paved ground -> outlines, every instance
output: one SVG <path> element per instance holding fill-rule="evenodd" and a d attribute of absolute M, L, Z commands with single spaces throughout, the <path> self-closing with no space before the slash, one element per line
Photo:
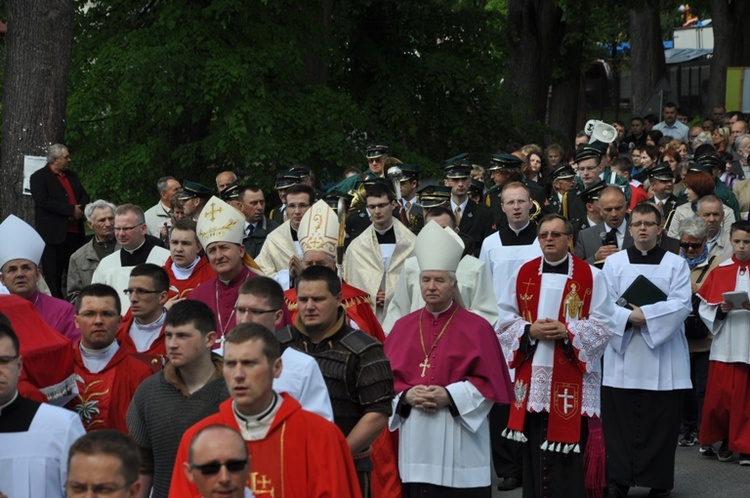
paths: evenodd
<path fill-rule="evenodd" d="M 671 496 L 677 498 L 717 497 L 724 498 L 745 498 L 750 497 L 750 467 L 740 467 L 735 458 L 734 462 L 722 463 L 715 458 L 708 458 L 699 454 L 697 445 L 690 447 L 676 447 L 676 457 L 675 487 Z M 493 498 L 521 498 L 522 494 L 520 488 L 510 492 L 493 491 Z M 629 492 L 629 497 L 647 497 L 649 489 L 645 488 L 634 488 Z"/>

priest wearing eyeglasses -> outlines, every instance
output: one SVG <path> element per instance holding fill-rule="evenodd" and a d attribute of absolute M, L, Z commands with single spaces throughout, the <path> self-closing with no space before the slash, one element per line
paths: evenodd
<path fill-rule="evenodd" d="M 573 235 L 573 225 L 559 214 L 549 214 L 539 221 L 537 237 L 543 255 L 522 265 L 512 278 L 505 294 L 499 297 L 500 315 L 497 330 L 504 353 L 515 370 L 514 395 L 508 425 L 503 436 L 523 443 L 523 481 L 524 497 L 556 496 L 585 497 L 587 469 L 584 465 L 584 452 L 596 456 L 596 445 L 589 443 L 589 427 L 600 415 L 601 358 L 611 335 L 609 317 L 613 312 L 606 290 L 606 282 L 602 273 L 568 251 Z"/>
<path fill-rule="evenodd" d="M 464 249 L 462 241 L 452 229 L 444 229 L 432 220 L 422 230 L 417 238 L 415 252 L 420 268 L 420 284 L 425 307 L 398 320 L 386 340 L 385 351 L 391 363 L 397 395 L 393 400 L 394 412 L 390 420 L 390 430 L 399 430 L 399 468 L 405 497 L 491 497 L 491 475 L 488 414 L 494 403 L 509 403 L 511 398 L 509 374 L 500 346 L 490 324 L 483 318 L 459 306 L 455 273 Z"/>

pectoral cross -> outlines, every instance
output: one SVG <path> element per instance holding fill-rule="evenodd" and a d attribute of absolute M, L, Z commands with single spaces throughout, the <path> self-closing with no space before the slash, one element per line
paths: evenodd
<path fill-rule="evenodd" d="M 424 362 L 419 364 L 419 368 L 420 366 L 422 368 L 421 377 L 425 377 L 425 372 L 427 368 L 430 368 L 429 360 L 428 356 L 426 356 Z"/>
<path fill-rule="evenodd" d="M 215 221 L 215 216 L 216 214 L 221 212 L 223 208 L 219 207 L 217 208 L 215 204 L 213 202 L 211 205 L 211 210 L 208 211 L 207 214 L 211 219 L 212 222 Z"/>

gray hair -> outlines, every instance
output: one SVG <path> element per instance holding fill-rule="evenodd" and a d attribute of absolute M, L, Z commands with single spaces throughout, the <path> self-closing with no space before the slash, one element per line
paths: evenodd
<path fill-rule="evenodd" d="M 114 217 L 114 214 L 116 209 L 115 205 L 102 199 L 99 199 L 86 205 L 84 212 L 87 221 L 93 223 L 94 219 L 94 211 L 101 209 L 110 209 Z"/>
<path fill-rule="evenodd" d="M 452 285 L 456 285 L 457 283 L 457 279 L 456 272 L 454 271 L 445 271 L 449 276 Z M 424 271 L 420 271 L 420 279 L 423 272 Z"/>
<path fill-rule="evenodd" d="M 735 150 L 739 150 L 742 146 L 743 141 L 746 139 L 750 139 L 750 134 L 745 133 L 740 135 L 735 139 L 734 144 L 734 148 Z"/>
<path fill-rule="evenodd" d="M 700 217 L 694 216 L 681 220 L 679 227 L 679 237 L 687 236 L 700 239 L 705 239 L 708 235 L 708 224 Z"/>
<path fill-rule="evenodd" d="M 708 144 L 713 145 L 711 133 L 707 132 L 701 132 L 698 136 L 694 138 L 692 144 L 693 150 L 697 149 L 700 145 Z"/>
<path fill-rule="evenodd" d="M 63 150 L 67 150 L 67 147 L 63 144 L 52 144 L 48 149 L 47 158 L 47 163 L 52 163 L 57 158 L 61 157 L 63 154 Z"/>
<path fill-rule="evenodd" d="M 115 215 L 124 215 L 130 212 L 134 213 L 136 216 L 137 223 L 141 224 L 145 223 L 145 217 L 143 209 L 140 206 L 132 204 L 123 204 L 116 207 Z"/>
<path fill-rule="evenodd" d="M 701 207 L 705 202 L 709 202 L 718 203 L 722 208 L 722 213 L 724 204 L 722 200 L 715 195 L 710 194 L 700 198 L 697 202 L 696 210 L 699 211 Z"/>
<path fill-rule="evenodd" d="M 172 176 L 165 176 L 160 178 L 157 182 L 157 187 L 159 194 L 161 194 L 167 191 L 168 187 L 168 181 L 170 180 L 174 180 L 176 179 Z"/>

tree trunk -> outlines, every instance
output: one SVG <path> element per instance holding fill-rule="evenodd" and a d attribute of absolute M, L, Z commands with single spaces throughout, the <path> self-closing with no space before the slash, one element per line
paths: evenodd
<path fill-rule="evenodd" d="M 74 24 L 74 13 L 73 0 L 6 0 L 5 5 L 8 18 L 7 24 L 5 74 L 2 99 L 3 116 L 2 129 L 2 150 L 0 154 L 0 217 L 4 219 L 9 214 L 15 214 L 29 222 L 33 220 L 33 208 L 30 196 L 22 195 L 24 155 L 46 155 L 47 147 L 52 144 L 62 142 L 64 137 L 68 71 L 70 66 Z"/>
<path fill-rule="evenodd" d="M 659 14 L 657 9 L 645 6 L 640 11 L 630 11 L 631 66 L 631 111 L 633 116 L 638 116 L 651 95 L 656 84 L 661 78 L 667 76 Z"/>
<path fill-rule="evenodd" d="M 552 95 L 550 106 L 549 127 L 564 137 L 565 141 L 563 147 L 567 150 L 573 146 L 575 133 L 581 129 L 578 117 L 579 105 L 579 98 L 582 93 L 583 52 L 585 25 L 581 20 L 568 24 L 568 34 L 573 34 L 573 30 L 580 35 L 566 48 L 565 65 L 564 63 L 565 74 L 561 80 L 553 84 Z"/>
<path fill-rule="evenodd" d="M 509 44 L 513 49 L 505 77 L 507 88 L 518 96 L 513 110 L 520 122 L 527 120 L 544 121 L 547 97 L 550 83 L 565 31 L 565 26 L 562 20 L 562 10 L 556 6 L 556 2 L 545 0 L 508 0 Z"/>
<path fill-rule="evenodd" d="M 706 102 L 706 116 L 710 113 L 713 106 L 724 105 L 726 93 L 726 71 L 729 66 L 750 66 L 750 42 L 745 35 L 745 24 L 747 17 L 750 13 L 750 2 L 746 0 L 710 0 L 710 7 L 714 40 L 714 49 L 710 64 L 710 76 L 708 84 L 708 98 Z M 740 109 L 726 109 L 731 111 Z"/>

